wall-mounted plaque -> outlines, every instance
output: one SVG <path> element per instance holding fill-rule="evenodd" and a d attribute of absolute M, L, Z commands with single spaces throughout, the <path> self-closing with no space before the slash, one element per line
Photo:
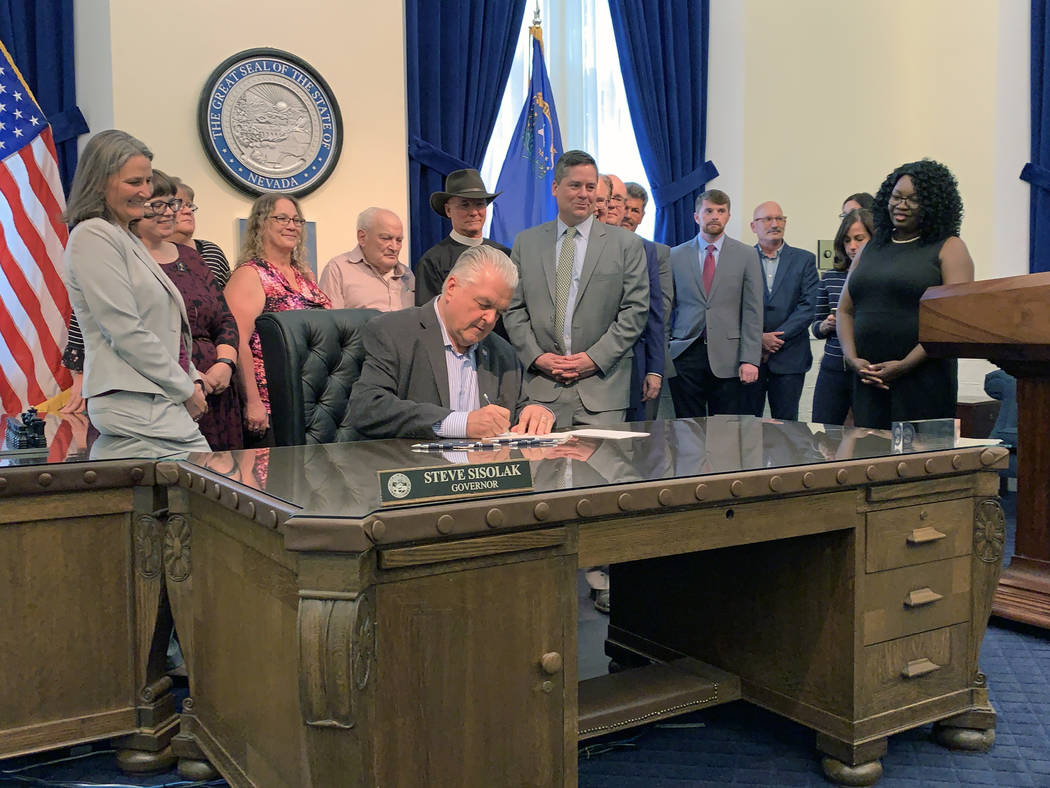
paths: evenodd
<path fill-rule="evenodd" d="M 329 177 L 339 158 L 343 138 L 341 114 L 333 93 L 323 78 L 307 62 L 289 53 L 267 47 L 242 51 L 227 59 L 214 70 L 202 90 L 198 112 L 198 126 L 202 142 L 209 157 L 221 174 L 234 186 L 251 195 L 272 192 L 302 195 L 314 190 Z"/>

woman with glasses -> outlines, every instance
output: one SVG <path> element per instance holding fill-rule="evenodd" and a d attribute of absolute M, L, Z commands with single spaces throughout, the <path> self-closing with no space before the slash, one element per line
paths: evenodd
<path fill-rule="evenodd" d="M 240 329 L 239 363 L 244 405 L 245 442 L 247 447 L 254 448 L 273 445 L 269 399 L 259 337 L 255 329 L 255 321 L 262 313 L 301 309 L 330 308 L 331 302 L 316 284 L 306 262 L 303 218 L 298 201 L 291 197 L 278 194 L 263 194 L 253 203 L 247 223 L 238 262 L 224 293 Z"/>
<path fill-rule="evenodd" d="M 876 195 L 873 210 L 874 236 L 855 260 L 839 302 L 837 330 L 847 365 L 857 374 L 854 384 L 854 421 L 857 426 L 889 428 L 893 421 L 954 417 L 957 393 L 957 365 L 954 359 L 929 359 L 918 341 L 918 313 L 920 300 L 927 287 L 973 281 L 975 267 L 964 242 L 958 236 L 962 215 L 962 203 L 955 178 L 946 166 L 929 159 L 902 165 L 887 176 Z"/>
<path fill-rule="evenodd" d="M 195 249 L 210 270 L 220 288 L 225 288 L 231 273 L 229 263 L 221 248 L 214 242 L 193 238 L 196 228 L 196 213 L 199 207 L 194 204 L 195 192 L 189 185 L 177 178 L 172 178 L 176 186 L 176 198 L 181 201 L 181 206 L 175 217 L 175 226 L 171 241 Z"/>
<path fill-rule="evenodd" d="M 237 324 L 212 273 L 199 254 L 193 248 L 172 242 L 176 220 L 182 206 L 174 180 L 159 170 L 153 169 L 153 193 L 144 206 L 144 217 L 131 223 L 131 229 L 142 241 L 155 261 L 180 291 L 186 306 L 192 338 L 192 360 L 200 375 L 207 398 L 208 410 L 199 422 L 200 429 L 213 450 L 219 451 L 243 448 L 241 404 L 233 383 L 239 340 Z"/>
<path fill-rule="evenodd" d="M 191 334 L 184 299 L 138 238 L 129 231 L 129 223 L 143 217 L 152 192 L 152 154 L 143 143 L 120 130 L 107 130 L 92 137 L 81 154 L 64 217 L 71 229 L 64 256 L 64 280 L 84 338 L 82 389 L 91 423 L 101 433 L 92 446 L 92 457 L 156 457 L 210 450 L 196 423 L 207 409 L 202 381 L 191 360 Z"/>
<path fill-rule="evenodd" d="M 847 273 L 853 261 L 874 233 L 871 210 L 857 209 L 845 214 L 834 240 L 834 269 L 825 273 L 818 284 L 815 320 L 811 328 L 814 337 L 826 340 L 824 352 L 815 386 L 811 421 L 817 423 L 843 425 L 852 405 L 854 373 L 846 365 L 836 331 L 836 314 Z"/>

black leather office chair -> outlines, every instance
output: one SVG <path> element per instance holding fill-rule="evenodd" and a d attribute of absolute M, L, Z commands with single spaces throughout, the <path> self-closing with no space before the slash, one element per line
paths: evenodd
<path fill-rule="evenodd" d="M 359 329 L 378 311 L 362 309 L 298 310 L 262 314 L 255 323 L 259 332 L 271 406 L 271 424 L 276 445 L 283 446 L 352 440 L 351 415 L 347 412 L 350 389 L 359 376 L 364 355 Z"/>

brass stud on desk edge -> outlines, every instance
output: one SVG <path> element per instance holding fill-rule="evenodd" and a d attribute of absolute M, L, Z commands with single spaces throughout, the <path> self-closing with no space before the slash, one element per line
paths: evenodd
<path fill-rule="evenodd" d="M 618 506 L 623 511 L 630 511 L 632 507 L 632 497 L 630 493 L 624 492 L 618 498 Z"/>
<path fill-rule="evenodd" d="M 961 455 L 955 454 L 957 455 L 953 455 L 951 462 L 953 468 L 957 470 L 960 469 L 963 463 Z"/>
<path fill-rule="evenodd" d="M 981 453 L 980 458 L 982 465 L 992 465 L 998 458 L 998 452 L 991 448 L 987 448 Z"/>
<path fill-rule="evenodd" d="M 932 458 L 928 458 L 924 464 L 924 469 L 926 473 L 934 473 L 936 466 L 935 460 Z"/>
<path fill-rule="evenodd" d="M 770 490 L 774 492 L 780 492 L 783 488 L 783 477 L 779 475 L 775 475 L 769 479 L 769 486 Z"/>
<path fill-rule="evenodd" d="M 846 484 L 848 480 L 849 476 L 848 470 L 845 468 L 840 468 L 836 474 L 836 479 L 839 484 Z"/>
<path fill-rule="evenodd" d="M 446 534 L 451 532 L 455 521 L 451 515 L 445 514 L 438 518 L 436 527 L 439 533 Z"/>
<path fill-rule="evenodd" d="M 83 481 L 87 484 L 94 484 L 97 480 L 97 475 L 96 471 L 92 470 L 86 470 L 83 475 Z"/>
<path fill-rule="evenodd" d="M 503 512 L 498 508 L 491 508 L 486 514 L 486 522 L 489 527 L 498 527 L 504 524 L 505 520 Z"/>
<path fill-rule="evenodd" d="M 878 471 L 875 465 L 869 465 L 866 469 L 866 477 L 870 480 L 875 480 L 878 475 Z"/>
<path fill-rule="evenodd" d="M 730 491 L 733 496 L 738 497 L 742 495 L 744 491 L 744 482 L 738 479 L 732 482 L 730 486 Z"/>
<path fill-rule="evenodd" d="M 2 477 L 0 477 L 0 491 L 4 490 L 8 487 L 8 482 L 6 478 Z"/>
<path fill-rule="evenodd" d="M 578 515 L 582 517 L 590 516 L 593 510 L 590 500 L 586 498 L 580 498 L 576 504 L 576 510 Z"/>
<path fill-rule="evenodd" d="M 378 542 L 381 541 L 385 534 L 386 526 L 384 522 L 380 519 L 374 519 L 370 525 L 370 534 L 374 542 Z"/>
<path fill-rule="evenodd" d="M 809 488 L 813 487 L 816 481 L 816 475 L 812 472 L 806 472 L 802 477 L 802 483 L 804 487 Z"/>
<path fill-rule="evenodd" d="M 533 514 L 536 519 L 541 521 L 546 520 L 550 513 L 550 507 L 548 503 L 541 501 L 534 505 Z"/>
<path fill-rule="evenodd" d="M 54 477 L 51 473 L 44 472 L 39 475 L 37 479 L 37 482 L 40 486 L 45 487 L 49 486 L 52 482 Z"/>
<path fill-rule="evenodd" d="M 694 493 L 695 498 L 699 501 L 701 501 L 705 499 L 707 495 L 707 485 L 701 483 L 696 486 Z"/>
<path fill-rule="evenodd" d="M 658 494 L 658 500 L 661 505 L 668 506 L 673 503 L 674 497 L 670 488 L 662 488 Z"/>
<path fill-rule="evenodd" d="M 145 475 L 145 470 L 141 467 L 133 467 L 130 472 L 130 476 L 133 481 L 137 483 L 143 479 Z"/>
<path fill-rule="evenodd" d="M 908 475 L 908 464 L 904 461 L 902 461 L 897 464 L 896 469 L 898 476 L 903 478 Z"/>

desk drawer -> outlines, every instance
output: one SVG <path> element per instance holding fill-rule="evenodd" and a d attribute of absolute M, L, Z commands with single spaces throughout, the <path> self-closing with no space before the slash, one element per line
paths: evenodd
<path fill-rule="evenodd" d="M 866 554 L 866 572 L 873 572 L 930 562 L 970 554 L 974 516 L 972 498 L 868 512 L 866 522 L 867 547 Z"/>
<path fill-rule="evenodd" d="M 970 556 L 964 556 L 936 562 L 864 575 L 862 596 L 864 645 L 869 645 L 917 633 L 967 621 L 970 616 Z"/>
<path fill-rule="evenodd" d="M 861 685 L 857 717 L 863 718 L 889 710 L 900 708 L 962 689 L 967 685 L 966 665 L 969 624 L 963 623 L 865 647 L 862 654 Z"/>

